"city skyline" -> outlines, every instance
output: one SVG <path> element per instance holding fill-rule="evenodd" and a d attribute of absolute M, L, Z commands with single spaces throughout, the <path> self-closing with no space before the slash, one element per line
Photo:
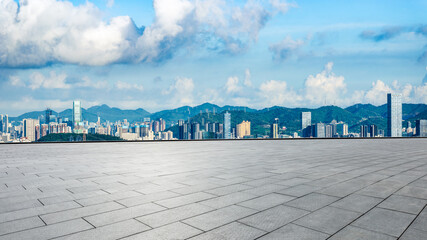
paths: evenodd
<path fill-rule="evenodd" d="M 269 0 L 254 1 L 190 0 L 120 1 L 76 1 L 36 0 L 24 1 L 2 0 L 0 11 L 4 17 L 0 23 L 5 29 L 0 35 L 0 112 L 14 116 L 33 109 L 66 109 L 70 101 L 81 100 L 88 107 L 102 104 L 127 109 L 143 108 L 151 112 L 186 105 L 194 106 L 206 102 L 222 105 L 243 105 L 258 109 L 271 106 L 300 107 L 311 108 L 326 105 L 349 106 L 357 103 L 386 104 L 383 94 L 390 92 L 402 94 L 402 101 L 410 103 L 427 103 L 427 20 L 425 16 L 426 1 L 360 1 L 356 3 L 299 1 Z"/>

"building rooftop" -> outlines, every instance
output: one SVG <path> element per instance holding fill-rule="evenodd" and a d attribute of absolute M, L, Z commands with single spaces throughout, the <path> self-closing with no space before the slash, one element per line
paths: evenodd
<path fill-rule="evenodd" d="M 398 239 L 425 239 L 427 232 L 427 139 L 373 139 L 323 140 L 255 141 L 211 141 L 189 142 L 40 144 L 0 145 L 0 239 L 235 239 Z"/>

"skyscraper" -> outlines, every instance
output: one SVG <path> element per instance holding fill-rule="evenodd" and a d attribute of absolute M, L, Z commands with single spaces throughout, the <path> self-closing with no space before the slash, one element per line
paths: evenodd
<path fill-rule="evenodd" d="M 427 137 L 427 120 L 416 120 L 416 136 L 421 137 Z"/>
<path fill-rule="evenodd" d="M 34 142 L 36 139 L 36 126 L 39 125 L 39 121 L 35 119 L 24 119 L 23 122 L 23 137 L 27 138 L 29 141 Z"/>
<path fill-rule="evenodd" d="M 231 139 L 231 114 L 227 112 L 224 115 L 224 139 Z"/>
<path fill-rule="evenodd" d="M 312 137 L 313 136 L 317 138 L 325 138 L 325 124 L 323 123 L 317 123 L 313 125 L 312 126 L 311 128 L 313 131 Z"/>
<path fill-rule="evenodd" d="M 270 132 L 270 138 L 278 138 L 279 126 L 279 119 L 277 118 L 276 117 L 274 121 L 271 125 Z"/>
<path fill-rule="evenodd" d="M 82 120 L 81 103 L 80 101 L 74 101 L 73 104 L 73 123 L 74 127 L 79 124 Z"/>
<path fill-rule="evenodd" d="M 301 133 L 302 137 L 310 137 L 311 135 L 311 130 L 309 126 L 311 126 L 311 112 L 302 112 L 301 115 Z"/>
<path fill-rule="evenodd" d="M 246 136 L 250 136 L 251 134 L 251 123 L 248 121 L 243 121 L 243 122 L 237 125 L 236 128 L 236 137 L 239 138 L 244 138 Z"/>
<path fill-rule="evenodd" d="M 387 95 L 387 136 L 390 137 L 401 137 L 402 135 L 402 95 L 400 94 L 394 94 L 390 93 L 388 94 Z"/>

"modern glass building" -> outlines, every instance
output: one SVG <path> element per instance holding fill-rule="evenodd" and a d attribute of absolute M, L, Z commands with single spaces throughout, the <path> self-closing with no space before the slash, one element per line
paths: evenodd
<path fill-rule="evenodd" d="M 224 139 L 231 139 L 231 114 L 227 112 L 224 115 Z"/>
<path fill-rule="evenodd" d="M 416 136 L 421 137 L 427 137 L 427 120 L 416 120 Z"/>
<path fill-rule="evenodd" d="M 270 130 L 270 138 L 276 139 L 274 138 L 279 138 L 279 119 L 277 118 L 276 117 L 274 121 L 271 125 Z"/>
<path fill-rule="evenodd" d="M 304 137 L 309 137 L 311 136 L 311 132 L 310 128 L 311 124 L 311 112 L 302 112 L 301 115 L 301 136 Z"/>
<path fill-rule="evenodd" d="M 402 95 L 400 94 L 394 94 L 391 93 L 387 94 L 387 136 L 390 137 L 402 137 Z"/>

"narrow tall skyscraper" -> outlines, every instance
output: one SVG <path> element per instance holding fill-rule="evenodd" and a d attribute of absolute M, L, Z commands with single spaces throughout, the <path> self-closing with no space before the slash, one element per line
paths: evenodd
<path fill-rule="evenodd" d="M 224 115 L 224 139 L 231 139 L 231 114 L 227 112 Z"/>
<path fill-rule="evenodd" d="M 277 118 L 276 117 L 274 121 L 271 125 L 270 130 L 270 138 L 278 138 L 279 128 L 278 130 L 279 124 L 279 119 Z"/>
<path fill-rule="evenodd" d="M 311 135 L 311 128 L 310 130 L 311 122 L 311 112 L 302 112 L 301 115 L 301 133 L 302 137 L 310 137 Z"/>
<path fill-rule="evenodd" d="M 391 93 L 387 94 L 387 136 L 390 137 L 402 137 L 402 95 L 400 94 L 394 94 Z"/>
<path fill-rule="evenodd" d="M 79 101 L 74 101 L 73 104 L 73 125 L 76 125 L 82 121 L 81 104 L 81 102 Z"/>

